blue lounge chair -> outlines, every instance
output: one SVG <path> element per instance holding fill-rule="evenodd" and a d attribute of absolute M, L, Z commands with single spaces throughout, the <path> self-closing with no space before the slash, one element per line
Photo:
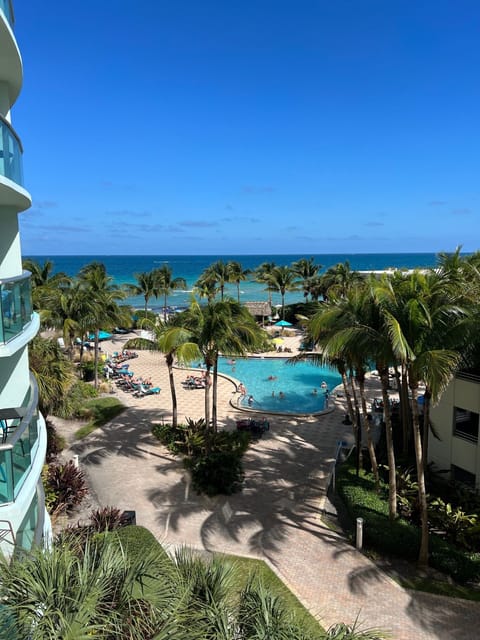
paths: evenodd
<path fill-rule="evenodd" d="M 150 388 L 145 390 L 138 393 L 138 397 L 144 397 L 148 395 L 155 395 L 160 393 L 161 389 L 160 387 L 153 387 L 155 388 Z"/>

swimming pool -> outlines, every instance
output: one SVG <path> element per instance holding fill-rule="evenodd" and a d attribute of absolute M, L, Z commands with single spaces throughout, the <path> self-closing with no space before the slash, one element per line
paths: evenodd
<path fill-rule="evenodd" d="M 287 364 L 287 358 L 227 358 L 221 357 L 219 361 L 218 369 L 220 373 L 226 374 L 242 382 L 246 388 L 247 392 L 239 405 L 263 411 L 298 414 L 308 414 L 323 411 L 326 407 L 325 389 L 321 386 L 324 381 L 330 391 L 341 382 L 341 377 L 335 370 L 327 367 L 319 367 L 307 361 L 298 363 L 294 365 Z M 248 401 L 250 395 L 254 397 L 251 406 Z M 317 394 L 313 393 L 316 388 Z"/>

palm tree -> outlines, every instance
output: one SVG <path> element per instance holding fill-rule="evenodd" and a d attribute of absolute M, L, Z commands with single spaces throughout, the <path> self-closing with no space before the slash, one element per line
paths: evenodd
<path fill-rule="evenodd" d="M 240 305 L 240 282 L 247 280 L 248 275 L 252 272 L 248 269 L 243 269 L 241 263 L 237 261 L 229 261 L 227 264 L 227 268 L 229 275 L 229 282 L 234 282 L 237 287 L 237 301 Z"/>
<path fill-rule="evenodd" d="M 365 374 L 368 367 L 368 353 L 365 348 L 363 339 L 358 339 L 358 329 L 367 325 L 369 318 L 369 301 L 364 287 L 358 286 L 349 290 L 346 296 L 326 303 L 312 319 L 308 329 L 321 348 L 323 359 L 335 363 L 341 362 L 343 370 L 342 374 L 347 400 L 349 400 L 346 379 L 346 366 L 355 373 L 355 379 L 358 384 L 359 390 L 361 409 L 360 413 L 355 389 L 351 375 L 351 388 L 356 411 L 349 405 L 349 413 L 357 434 L 360 427 L 358 423 L 357 416 L 361 415 L 363 430 L 367 437 L 367 444 L 374 477 L 377 488 L 379 487 L 378 465 L 369 423 L 365 389 Z"/>
<path fill-rule="evenodd" d="M 181 277 L 173 278 L 172 275 L 172 270 L 168 265 L 164 265 L 160 268 L 155 270 L 154 274 L 159 293 L 164 295 L 164 323 L 167 319 L 167 296 L 175 290 L 184 290 L 188 287 L 185 279 Z"/>
<path fill-rule="evenodd" d="M 102 327 L 108 329 L 125 323 L 128 312 L 118 306 L 118 302 L 125 298 L 126 293 L 113 284 L 113 278 L 107 274 L 105 266 L 101 263 L 93 262 L 81 268 L 79 278 L 89 297 L 89 309 L 85 321 L 87 328 L 94 332 L 94 385 L 98 387 L 98 366 L 99 332 Z"/>
<path fill-rule="evenodd" d="M 428 434 L 430 427 L 428 416 L 430 399 L 437 400 L 446 387 L 459 363 L 460 355 L 458 351 L 447 348 L 456 326 L 462 321 L 465 314 L 457 304 L 458 292 L 449 285 L 449 279 L 441 272 L 422 274 L 418 271 L 396 281 L 396 307 L 387 319 L 393 347 L 397 356 L 405 368 L 408 385 L 410 390 L 414 447 L 415 452 L 422 535 L 418 562 L 425 567 L 428 563 L 428 509 L 425 477 L 426 459 L 428 451 Z M 425 385 L 425 395 L 426 401 L 422 440 L 418 402 L 418 390 L 421 380 Z"/>
<path fill-rule="evenodd" d="M 360 282 L 362 278 L 361 274 L 351 269 L 349 261 L 348 260 L 343 263 L 339 263 L 329 268 L 322 276 L 325 293 L 326 298 L 333 296 L 345 296 L 349 288 L 356 283 Z"/>
<path fill-rule="evenodd" d="M 294 291 L 298 290 L 299 282 L 297 275 L 292 269 L 291 267 L 285 265 L 283 266 L 277 266 L 273 268 L 269 274 L 265 276 L 267 284 L 271 290 L 279 292 L 281 296 L 282 312 L 282 319 L 285 320 L 285 295 L 286 291 Z"/>
<path fill-rule="evenodd" d="M 29 366 L 37 382 L 39 398 L 39 410 L 45 418 L 61 405 L 63 399 L 73 385 L 76 379 L 73 367 L 69 360 L 65 357 L 57 341 L 53 339 L 45 339 L 37 335 L 29 345 Z"/>
<path fill-rule="evenodd" d="M 85 320 L 89 313 L 90 309 L 90 300 L 89 295 L 80 281 L 77 279 L 70 282 L 69 286 L 62 287 L 59 291 L 55 306 L 50 313 L 51 320 L 56 327 L 62 330 L 65 345 L 68 345 L 68 351 L 72 360 L 74 355 L 74 340 L 76 335 L 81 337 L 80 360 L 82 360 L 83 352 L 83 339 L 86 333 Z"/>
<path fill-rule="evenodd" d="M 173 367 L 175 357 L 180 364 L 189 364 L 194 361 L 200 359 L 202 355 L 197 345 L 194 341 L 194 337 L 193 333 L 184 327 L 166 323 L 160 326 L 151 324 L 147 325 L 153 335 L 153 340 L 142 338 L 135 338 L 130 340 L 125 344 L 126 348 L 146 348 L 152 351 L 159 351 L 164 354 L 169 374 L 169 380 L 172 402 L 172 426 L 176 429 L 178 421 L 177 401 Z"/>
<path fill-rule="evenodd" d="M 217 283 L 212 274 L 207 271 L 204 271 L 196 282 L 194 286 L 194 292 L 199 295 L 200 298 L 206 298 L 209 303 L 214 300 L 217 292 Z"/>
<path fill-rule="evenodd" d="M 220 291 L 222 302 L 224 298 L 224 293 L 225 285 L 232 280 L 230 280 L 230 271 L 227 263 L 221 260 L 218 260 L 207 267 L 204 271 L 202 275 L 206 278 L 207 281 L 211 281 L 215 282 L 215 285 Z"/>
<path fill-rule="evenodd" d="M 212 422 L 213 430 L 217 430 L 217 399 L 218 357 L 220 353 L 236 356 L 246 355 L 247 351 L 255 349 L 264 337 L 264 333 L 258 326 L 248 310 L 232 300 L 213 302 L 203 307 L 194 301 L 181 320 L 190 331 L 195 334 L 195 340 L 202 354 L 206 367 L 205 408 L 205 424 L 210 425 L 210 386 L 212 395 Z M 213 371 L 213 382 L 211 377 Z"/>
<path fill-rule="evenodd" d="M 304 292 L 305 299 L 307 299 L 309 294 L 311 294 L 311 284 L 313 279 L 317 276 L 320 269 L 321 269 L 321 265 L 315 264 L 313 256 L 308 259 L 304 258 L 292 263 L 291 267 L 295 274 L 301 279 Z M 311 296 L 311 297 L 313 301 L 313 296 Z"/>
<path fill-rule="evenodd" d="M 276 266 L 274 262 L 264 262 L 257 267 L 254 272 L 256 281 L 267 285 L 267 289 L 269 297 L 269 305 L 271 308 L 272 300 L 272 290 L 269 286 L 269 278 L 273 270 Z"/>
<path fill-rule="evenodd" d="M 32 288 L 32 304 L 34 309 L 39 312 L 43 324 L 50 320 L 53 313 L 57 305 L 60 290 L 71 283 L 71 280 L 64 272 L 54 273 L 54 265 L 52 261 L 46 260 L 42 265 L 31 259 L 27 258 L 23 260 L 23 268 L 31 273 L 30 281 Z"/>
<path fill-rule="evenodd" d="M 139 296 L 143 296 L 144 300 L 144 308 L 145 318 L 147 318 L 148 306 L 148 302 L 151 297 L 157 298 L 159 294 L 159 289 L 157 279 L 155 275 L 155 271 L 147 272 L 137 273 L 133 274 L 137 281 L 136 283 L 127 285 L 128 292 L 132 295 Z"/>

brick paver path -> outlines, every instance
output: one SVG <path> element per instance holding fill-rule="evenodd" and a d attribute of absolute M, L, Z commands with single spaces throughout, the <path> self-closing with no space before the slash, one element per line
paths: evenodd
<path fill-rule="evenodd" d="M 151 423 L 168 417 L 171 409 L 167 372 L 162 354 L 143 353 L 129 365 L 138 375 L 151 376 L 154 383 L 162 387 L 161 395 L 138 399 L 118 390 L 118 397 L 130 407 L 125 413 L 71 449 L 79 455 L 100 504 L 136 510 L 138 523 L 147 527 L 163 542 L 171 545 L 186 544 L 196 548 L 256 557 L 266 560 L 304 604 L 326 627 L 338 621 L 353 623 L 357 618 L 364 627 L 375 627 L 389 631 L 396 640 L 473 640 L 480 637 L 480 604 L 403 590 L 339 535 L 324 525 L 319 515 L 323 504 L 328 476 L 338 441 L 351 438 L 350 430 L 340 422 L 344 412 L 341 398 L 332 398 L 336 410 L 328 415 L 315 418 L 270 418 L 271 430 L 248 450 L 245 460 L 246 478 L 244 491 L 233 496 L 210 498 L 198 496 L 192 491 L 180 461 L 171 456 L 150 434 Z M 175 371 L 180 417 L 200 418 L 203 413 L 203 390 L 183 390 L 180 384 L 186 372 Z M 222 379 L 219 383 L 219 410 L 223 428 L 234 429 L 236 420 L 242 414 L 230 404 L 235 392 L 233 382 Z M 122 347 L 117 341 L 109 349 Z"/>

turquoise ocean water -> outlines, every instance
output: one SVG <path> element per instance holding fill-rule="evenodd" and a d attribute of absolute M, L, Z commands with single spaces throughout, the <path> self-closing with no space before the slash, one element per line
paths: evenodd
<path fill-rule="evenodd" d="M 174 277 L 183 277 L 187 283 L 187 291 L 174 291 L 168 298 L 169 305 L 182 307 L 188 305 L 194 284 L 204 269 L 217 260 L 235 260 L 241 263 L 244 269 L 254 269 L 264 262 L 273 262 L 278 265 L 288 265 L 297 260 L 313 256 L 317 264 L 322 265 L 321 272 L 338 263 L 348 261 L 354 270 L 380 270 L 392 267 L 401 268 L 418 268 L 434 267 L 437 256 L 433 253 L 397 253 L 379 254 L 303 254 L 281 255 L 270 254 L 260 255 L 192 255 L 154 255 L 58 256 L 27 256 L 42 264 L 47 259 L 52 261 L 56 272 L 62 271 L 71 276 L 76 276 L 83 266 L 93 261 L 98 261 L 105 264 L 107 271 L 118 285 L 135 282 L 134 274 L 149 271 L 167 264 L 171 267 Z M 242 302 L 268 300 L 268 295 L 263 286 L 251 280 L 242 282 L 240 286 Z M 286 293 L 286 303 L 302 300 L 303 296 L 302 291 Z M 143 308 L 143 298 L 131 297 L 126 302 L 138 307 Z M 150 309 L 159 310 L 162 306 L 163 300 L 150 299 L 149 304 Z M 225 292 L 236 297 L 236 285 L 230 285 Z M 274 304 L 279 304 L 281 299 L 279 294 L 273 294 L 272 299 Z"/>

